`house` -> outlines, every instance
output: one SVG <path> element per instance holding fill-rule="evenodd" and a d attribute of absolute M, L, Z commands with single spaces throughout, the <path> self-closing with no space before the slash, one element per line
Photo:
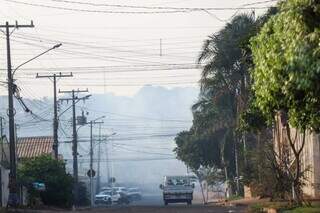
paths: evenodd
<path fill-rule="evenodd" d="M 305 144 L 303 150 L 301 154 L 301 170 L 305 171 L 305 175 L 306 181 L 303 190 L 304 195 L 311 198 L 320 198 L 320 135 L 310 131 L 307 131 L 305 137 Z M 286 131 L 286 127 L 282 124 L 280 115 L 276 116 L 276 120 L 274 130 L 274 149 L 280 159 L 289 158 L 288 162 L 292 162 L 290 166 L 294 164 L 291 151 Z M 290 128 L 291 137 L 296 147 L 301 147 L 303 139 L 303 135 L 298 131 L 294 128 Z"/>
<path fill-rule="evenodd" d="M 9 180 L 9 176 L 10 168 L 9 170 L 10 163 L 9 165 L 10 160 L 9 151 L 9 146 L 7 138 L 4 135 L 1 139 L 0 137 L 0 160 L 1 158 L 0 165 L 0 206 L 6 206 L 8 200 L 9 194 L 8 186 Z"/>
<path fill-rule="evenodd" d="M 50 136 L 39 136 L 35 137 L 22 137 L 18 138 L 16 146 L 17 160 L 18 165 L 21 162 L 25 160 L 43 155 L 54 155 L 53 148 L 54 139 Z M 22 205 L 26 205 L 28 201 L 27 200 L 27 191 L 25 187 L 21 186 L 20 188 L 20 192 L 19 196 L 20 198 L 20 202 Z"/>
<path fill-rule="evenodd" d="M 46 154 L 54 155 L 53 148 L 53 141 L 54 143 L 53 137 L 49 136 L 39 136 L 37 137 L 19 137 L 16 146 L 17 146 L 17 150 L 16 148 L 17 154 L 18 162 L 22 160 L 39 156 Z"/>
<path fill-rule="evenodd" d="M 21 163 L 24 160 L 47 154 L 54 155 L 53 148 L 53 137 L 49 136 L 40 136 L 38 137 L 24 137 L 18 138 L 16 145 L 17 160 L 17 164 Z M 9 193 L 8 185 L 9 181 L 9 164 L 10 160 L 9 151 L 9 144 L 6 138 L 7 137 L 3 137 L 1 143 L 1 150 L 0 154 L 1 158 L 0 171 L 1 184 L 0 195 L 1 206 L 5 207 L 7 204 Z M 26 204 L 26 196 L 27 194 L 25 189 L 21 186 L 19 195 L 20 199 L 20 203 Z"/>

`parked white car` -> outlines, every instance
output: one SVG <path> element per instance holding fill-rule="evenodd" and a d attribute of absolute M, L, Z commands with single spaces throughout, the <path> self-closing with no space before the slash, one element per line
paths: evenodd
<path fill-rule="evenodd" d="M 137 201 L 142 199 L 142 194 L 139 188 L 129 188 L 127 191 L 127 195 L 130 201 Z"/>
<path fill-rule="evenodd" d="M 100 194 L 95 195 L 95 203 L 98 204 L 111 205 L 112 203 L 112 197 L 110 193 L 111 192 L 103 191 L 99 193 Z"/>

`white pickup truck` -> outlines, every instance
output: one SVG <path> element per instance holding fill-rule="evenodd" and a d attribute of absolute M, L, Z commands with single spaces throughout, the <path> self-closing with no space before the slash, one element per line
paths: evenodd
<path fill-rule="evenodd" d="M 163 191 L 163 196 L 164 204 L 168 206 L 168 203 L 176 203 L 185 202 L 189 205 L 193 204 L 192 203 L 193 197 L 193 193 L 194 185 L 190 182 L 190 178 L 187 176 L 166 176 L 165 175 L 163 184 L 160 184 L 160 189 L 164 190 Z"/>

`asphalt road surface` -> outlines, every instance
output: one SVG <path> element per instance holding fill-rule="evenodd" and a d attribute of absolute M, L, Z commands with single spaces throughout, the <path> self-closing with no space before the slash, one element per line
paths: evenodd
<path fill-rule="evenodd" d="M 216 206 L 208 205 L 204 206 L 199 204 L 190 206 L 177 204 L 171 204 L 173 205 L 165 206 L 120 206 L 118 207 L 100 208 L 85 211 L 81 211 L 82 213 L 86 212 L 91 213 L 98 213 L 102 212 L 107 213 L 162 213 L 239 213 L 245 213 L 246 211 L 246 207 L 240 206 L 228 207 Z"/>
<path fill-rule="evenodd" d="M 82 213 L 86 212 L 91 213 L 122 213 L 238 213 L 236 212 L 242 213 L 246 212 L 247 207 L 243 206 L 224 206 L 206 205 L 202 205 L 200 200 L 195 199 L 193 202 L 193 205 L 189 206 L 184 203 L 180 204 L 169 204 L 168 206 L 164 206 L 162 198 L 160 195 L 144 195 L 141 201 L 137 201 L 133 202 L 128 205 L 117 205 L 106 207 L 101 206 L 95 209 L 85 211 L 81 211 Z"/>
<path fill-rule="evenodd" d="M 202 205 L 199 200 L 194 200 L 192 205 L 188 205 L 184 203 L 174 204 L 169 204 L 168 206 L 164 206 L 161 196 L 152 195 L 154 196 L 148 195 L 150 196 L 144 196 L 141 201 L 134 202 L 127 205 L 118 205 L 106 206 L 100 205 L 95 207 L 91 209 L 87 208 L 82 208 L 78 210 L 74 211 L 54 211 L 50 210 L 38 211 L 26 211 L 32 213 L 36 212 L 41 213 L 71 213 L 69 212 L 78 213 L 243 213 L 247 212 L 247 206 L 219 206 L 211 204 L 206 205 Z"/>

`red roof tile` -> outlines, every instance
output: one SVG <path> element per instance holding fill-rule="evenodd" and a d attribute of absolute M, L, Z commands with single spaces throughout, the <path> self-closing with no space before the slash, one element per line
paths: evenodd
<path fill-rule="evenodd" d="M 30 158 L 39 156 L 45 154 L 52 154 L 53 150 L 52 151 L 53 141 L 53 137 L 49 136 L 42 136 L 38 137 L 26 137 L 18 138 L 17 145 L 17 155 L 18 159 L 23 158 Z"/>

